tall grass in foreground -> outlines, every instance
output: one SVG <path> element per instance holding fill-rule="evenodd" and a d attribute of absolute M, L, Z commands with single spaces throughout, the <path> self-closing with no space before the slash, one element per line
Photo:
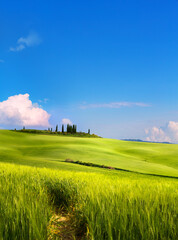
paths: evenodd
<path fill-rule="evenodd" d="M 177 239 L 177 235 L 178 227 L 177 223 L 178 211 L 178 205 L 177 180 L 154 177 L 147 177 L 129 173 L 110 174 L 90 173 L 75 173 L 67 171 L 60 171 L 27 167 L 23 167 L 7 164 L 0 164 L 0 239 L 5 240 L 27 240 L 45 240 L 49 237 L 47 231 L 49 220 L 53 213 L 54 206 L 61 207 L 65 207 L 69 211 L 75 211 L 76 227 L 84 227 L 83 222 L 87 228 L 88 235 L 91 239 L 96 240 L 111 239 L 115 240 L 119 239 L 136 240 L 140 239 L 171 240 Z"/>
<path fill-rule="evenodd" d="M 136 239 L 164 239 L 166 240 L 177 239 L 178 227 L 177 223 L 178 215 L 177 207 L 178 201 L 176 190 L 176 186 L 172 183 L 160 182 L 153 180 L 152 181 L 147 179 L 143 180 L 134 180 L 128 179 L 120 180 L 115 182 L 101 179 L 103 184 L 95 182 L 95 187 L 93 190 L 88 188 L 87 199 L 87 203 L 84 204 L 82 212 L 87 217 L 87 221 L 89 225 L 90 233 L 92 239 L 110 239 L 114 240 L 119 239 L 125 240 Z"/>
<path fill-rule="evenodd" d="M 12 168 L 5 166 L 6 170 L 0 172 L 0 239 L 18 240 L 33 239 L 46 239 L 47 233 L 47 225 L 49 220 L 50 214 L 50 207 L 48 203 L 47 194 L 44 188 L 41 184 L 39 176 L 34 176 L 28 172 L 23 172 L 23 168 L 19 173 L 18 169 Z"/>

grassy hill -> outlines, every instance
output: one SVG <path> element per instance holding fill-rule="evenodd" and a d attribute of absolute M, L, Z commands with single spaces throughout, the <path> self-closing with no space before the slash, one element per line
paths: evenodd
<path fill-rule="evenodd" d="M 178 179 L 147 175 L 156 174 L 164 176 L 177 177 L 177 163 L 178 145 L 128 142 L 109 139 L 95 138 L 83 138 L 41 135 L 0 130 L 0 240 L 7 240 L 70 240 L 74 239 L 81 240 L 133 240 L 137 239 L 144 240 L 168 240 L 177 239 L 178 231 L 177 219 L 178 213 Z M 116 167 L 135 172 L 120 171 L 84 166 L 65 162 L 66 157 L 75 161 L 90 162 L 97 164 Z M 145 173 L 140 174 L 134 172 Z"/>
<path fill-rule="evenodd" d="M 165 144 L 145 143 L 114 140 L 113 139 L 93 138 L 77 138 L 61 136 L 53 136 L 33 134 L 29 134 L 11 131 L 1 130 L 0 133 L 0 161 L 18 164 L 33 166 L 64 169 L 75 169 L 79 170 L 84 169 L 80 166 L 73 166 L 69 163 L 64 163 L 65 159 L 69 158 L 75 161 L 89 162 L 109 166 L 141 173 L 154 174 L 158 175 L 178 177 L 178 145 L 170 144 Z"/>

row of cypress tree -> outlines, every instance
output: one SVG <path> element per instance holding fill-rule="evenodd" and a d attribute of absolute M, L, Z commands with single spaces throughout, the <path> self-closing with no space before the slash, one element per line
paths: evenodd
<path fill-rule="evenodd" d="M 67 127 L 66 132 L 69 133 L 77 133 L 77 125 L 73 124 L 74 125 L 67 124 Z M 64 124 L 62 124 L 62 131 L 60 132 L 64 133 L 65 132 L 64 128 Z M 58 125 L 56 125 L 55 133 L 56 132 L 58 132 Z M 48 128 L 48 131 L 53 132 L 53 129 L 52 128 Z M 88 133 L 90 136 L 90 129 L 88 129 Z M 23 126 L 23 130 L 25 130 L 25 126 Z"/>
<path fill-rule="evenodd" d="M 77 125 L 72 124 L 74 125 L 67 124 L 67 133 L 76 133 L 77 131 Z M 66 132 L 65 131 L 64 128 L 64 124 L 62 124 L 62 133 Z M 58 132 L 58 125 L 56 125 L 55 133 L 56 132 Z M 48 130 L 50 130 L 49 128 Z M 51 130 L 52 132 L 52 129 Z"/>
<path fill-rule="evenodd" d="M 74 125 L 67 124 L 67 127 L 66 132 L 69 133 L 77 133 L 77 125 L 73 124 Z M 60 132 L 64 133 L 65 132 L 64 128 L 64 124 L 62 124 L 62 131 Z M 56 132 L 58 132 L 58 125 L 56 125 L 55 133 Z M 51 128 L 47 128 L 49 129 L 47 130 L 52 132 L 52 128 L 50 129 Z M 88 129 L 88 134 L 90 134 L 90 129 Z"/>
<path fill-rule="evenodd" d="M 77 125 L 71 125 L 67 124 L 67 133 L 76 133 L 77 131 Z"/>

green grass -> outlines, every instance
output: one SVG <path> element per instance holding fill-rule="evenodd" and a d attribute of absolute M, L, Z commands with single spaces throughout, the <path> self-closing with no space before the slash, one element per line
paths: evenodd
<path fill-rule="evenodd" d="M 9 131 L 0 131 L 0 229 L 0 240 L 47 240 L 49 233 L 49 222 L 57 208 L 65 210 L 74 217 L 74 223 L 77 234 L 82 229 L 91 240 L 151 240 L 172 240 L 177 239 L 178 229 L 178 183 L 176 178 L 166 178 L 143 174 L 90 167 L 63 162 L 66 158 L 110 166 L 117 167 L 137 172 L 177 177 L 177 161 L 178 145 L 128 142 L 108 139 L 91 139 L 18 133 Z"/>
<path fill-rule="evenodd" d="M 1 218 L 0 227 L 0 239 L 4 240 L 9 239 L 35 239 L 43 240 L 47 239 L 48 233 L 47 234 L 48 223 L 53 213 L 54 206 L 65 206 L 69 212 L 73 210 L 76 218 L 76 229 L 84 226 L 80 223 L 86 223 L 90 239 L 102 240 L 103 239 L 126 239 L 130 240 L 137 239 L 176 239 L 177 229 L 177 216 L 178 212 L 177 205 L 178 198 L 177 189 L 177 180 L 148 176 L 140 175 L 132 173 L 117 173 L 113 172 L 109 175 L 107 172 L 99 173 L 91 173 L 54 170 L 20 166 L 9 164 L 0 164 L 0 214 Z"/>
<path fill-rule="evenodd" d="M 81 170 L 86 168 L 77 168 L 69 166 L 71 164 L 63 163 L 65 159 L 69 158 L 75 161 L 89 162 L 113 167 L 137 172 L 167 176 L 178 177 L 178 163 L 177 159 L 178 153 L 178 145 L 174 144 L 163 144 L 147 143 L 129 142 L 110 139 L 96 138 L 78 138 L 59 136 L 54 136 L 30 134 L 1 130 L 0 133 L 0 161 L 12 163 L 32 166 L 64 169 L 73 168 Z"/>

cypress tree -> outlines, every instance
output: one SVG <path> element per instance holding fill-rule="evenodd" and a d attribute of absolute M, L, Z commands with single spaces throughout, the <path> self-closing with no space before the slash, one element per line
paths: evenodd
<path fill-rule="evenodd" d="M 51 131 L 52 133 L 52 129 L 51 127 Z"/>
<path fill-rule="evenodd" d="M 76 127 L 77 126 L 73 125 L 72 130 L 73 133 L 76 133 Z"/>
<path fill-rule="evenodd" d="M 90 129 L 88 129 L 88 133 L 90 136 Z"/>
<path fill-rule="evenodd" d="M 69 125 L 69 132 L 72 133 L 73 132 L 72 125 Z"/>
<path fill-rule="evenodd" d="M 67 133 L 72 133 L 73 132 L 73 128 L 72 125 L 67 124 Z"/>
<path fill-rule="evenodd" d="M 56 132 L 58 132 L 58 125 L 56 125 Z"/>
<path fill-rule="evenodd" d="M 62 133 L 64 133 L 64 124 L 62 124 Z"/>

